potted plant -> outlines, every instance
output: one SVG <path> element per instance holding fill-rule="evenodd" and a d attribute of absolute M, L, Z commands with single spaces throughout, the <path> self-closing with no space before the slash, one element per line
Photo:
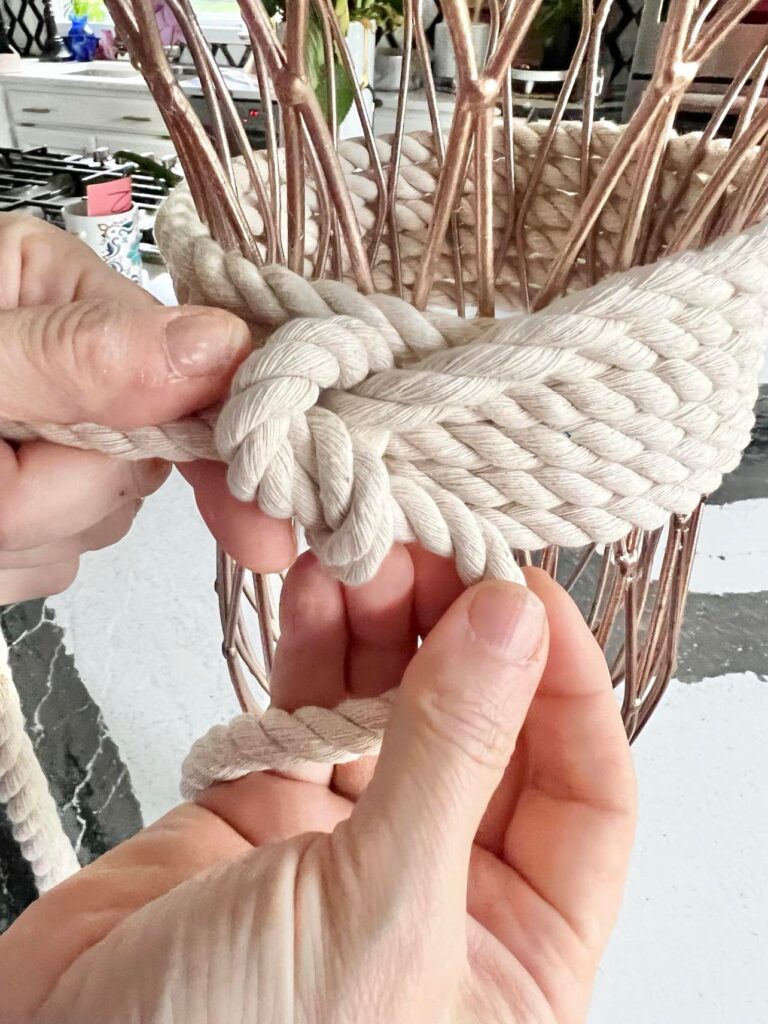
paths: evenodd
<path fill-rule="evenodd" d="M 543 0 L 531 26 L 530 39 L 539 53 L 538 63 L 541 70 L 554 71 L 562 71 L 568 68 L 576 48 L 581 26 L 582 14 L 582 0 Z"/>
<path fill-rule="evenodd" d="M 403 13 L 402 0 L 335 0 L 336 16 L 346 38 L 359 83 L 366 89 L 372 80 L 377 26 L 381 30 L 394 29 L 402 23 Z M 307 48 L 307 69 L 310 81 L 326 116 L 330 114 L 327 108 L 328 94 L 328 77 L 321 27 L 315 17 L 310 20 Z M 360 134 L 360 121 L 353 109 L 354 86 L 337 52 L 333 67 L 336 89 L 336 116 L 342 137 Z M 261 0 L 270 17 L 284 21 L 288 0 Z M 367 97 L 372 110 L 372 101 L 368 90 Z"/>

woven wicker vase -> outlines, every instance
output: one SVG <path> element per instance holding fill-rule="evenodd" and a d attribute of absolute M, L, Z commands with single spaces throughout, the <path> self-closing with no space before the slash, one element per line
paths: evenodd
<path fill-rule="evenodd" d="M 625 220 L 642 168 L 629 161 L 568 279 L 566 295 L 529 313 L 580 209 L 582 125 L 561 122 L 549 146 L 543 171 L 505 248 L 511 222 L 508 145 L 501 127 L 494 133 L 492 240 L 496 253 L 496 319 L 476 317 L 477 187 L 470 166 L 448 239 L 438 252 L 428 306 L 419 311 L 409 301 L 424 255 L 441 161 L 431 134 L 418 133 L 403 140 L 388 230 L 381 230 L 377 182 L 368 149 L 360 142 L 341 143 L 337 151 L 371 263 L 375 293 L 359 294 L 346 248 L 338 246 L 328 278 L 311 280 L 324 245 L 323 189 L 310 173 L 305 188 L 304 276 L 267 262 L 269 241 L 245 165 L 234 163 L 240 203 L 260 260 L 226 251 L 210 237 L 184 187 L 161 210 L 156 234 L 182 300 L 227 308 L 250 322 L 264 352 L 233 384 L 231 425 L 215 435 L 237 497 L 256 500 L 268 514 L 296 517 L 317 555 L 342 578 L 354 583 L 371 577 L 393 540 L 417 540 L 439 554 L 454 557 L 463 580 L 514 575 L 517 565 L 540 564 L 571 589 L 608 658 L 616 685 L 623 684 L 623 715 L 630 738 L 638 734 L 662 695 L 674 667 L 702 500 L 737 463 L 749 440 L 768 309 L 768 228 L 760 223 L 704 246 L 699 232 L 686 252 L 673 252 L 694 207 L 722 171 L 729 143 L 702 145 L 699 136 L 670 137 L 660 163 L 657 187 L 642 228 L 652 250 L 672 252 L 656 263 L 610 274 L 617 264 Z M 247 686 L 251 675 L 266 687 L 276 633 L 270 587 L 221 557 L 219 588 L 230 670 L 244 709 L 259 705 Z M 534 171 L 547 126 L 513 122 L 514 179 L 519 194 Z M 591 133 L 592 178 L 620 140 L 623 128 L 599 121 Z M 748 188 L 754 161 L 749 155 L 733 170 L 710 224 Z M 330 442 L 343 448 L 342 471 L 325 457 Z M 382 165 L 391 161 L 391 140 L 376 140 Z M 268 155 L 254 154 L 265 181 L 269 179 Z M 254 608 L 262 618 L 257 629 L 246 621 Z"/>

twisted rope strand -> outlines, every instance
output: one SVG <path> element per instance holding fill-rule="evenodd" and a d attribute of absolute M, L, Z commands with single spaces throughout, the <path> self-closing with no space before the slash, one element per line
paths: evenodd
<path fill-rule="evenodd" d="M 76 872 L 79 866 L 75 852 L 64 831 L 44 774 L 25 729 L 18 693 L 12 681 L 5 638 L 0 630 L 0 803 L 4 804 L 13 835 L 23 856 L 31 866 L 39 892 L 46 891 Z"/>
<path fill-rule="evenodd" d="M 198 220 L 188 196 L 178 192 L 164 205 L 156 232 L 181 295 L 229 310 L 247 319 L 263 344 L 241 365 L 224 408 L 184 422 L 122 433 L 94 425 L 0 424 L 0 434 L 17 439 L 38 437 L 133 458 L 158 456 L 175 461 L 214 456 L 226 461 L 231 492 L 276 517 L 296 517 L 321 561 L 343 580 L 357 584 L 373 577 L 394 540 L 418 540 L 429 550 L 454 557 L 461 578 L 469 584 L 485 576 L 523 580 L 512 550 L 615 542 L 635 528 L 655 530 L 673 513 L 687 515 L 736 463 L 749 440 L 757 378 L 768 319 L 768 222 L 712 245 L 622 273 L 559 300 L 535 315 L 468 321 L 440 312 L 422 312 L 392 295 L 363 296 L 340 282 L 307 280 L 279 266 L 256 267 L 236 253 L 225 253 Z M 242 716 L 198 742 L 184 765 L 183 792 L 192 797 L 211 782 L 270 767 L 289 767 L 303 760 L 340 761 L 377 750 L 391 699 L 348 702 L 333 711 L 316 708 Z M 564 201 L 547 194 L 535 221 L 553 251 L 570 221 Z M 404 173 L 397 216 L 432 216 L 419 205 L 432 164 Z M 563 160 L 552 171 L 554 193 L 570 170 Z M 608 152 L 614 136 L 596 128 L 596 146 Z M 364 175 L 353 182 L 363 205 L 370 201 Z M 424 161 L 422 139 L 412 142 L 413 160 Z M 566 152 L 570 137 L 567 126 L 559 147 Z"/>
<path fill-rule="evenodd" d="M 235 780 L 255 771 L 292 769 L 304 761 L 335 764 L 346 763 L 366 754 L 377 754 L 396 693 L 391 691 L 377 698 L 345 700 L 333 710 L 313 706 L 303 707 L 291 714 L 276 708 L 270 708 L 259 718 L 250 714 L 240 714 L 226 726 L 217 725 L 194 744 L 182 767 L 182 797 L 192 801 L 214 782 Z"/>
<path fill-rule="evenodd" d="M 765 224 L 694 254 L 687 253 L 607 279 L 594 288 L 565 297 L 541 313 L 488 323 L 422 313 L 395 297 L 364 296 L 337 282 L 308 282 L 281 267 L 256 268 L 237 254 L 226 254 L 204 232 L 182 196 L 171 199 L 158 225 L 174 273 L 265 327 L 280 325 L 235 375 L 232 397 L 219 415 L 130 432 L 114 432 L 102 427 L 3 424 L 3 434 L 18 438 L 34 435 L 136 457 L 219 457 L 230 463 L 229 482 L 236 497 L 257 501 L 269 515 L 298 517 L 320 557 L 350 583 L 371 577 L 392 540 L 424 539 L 446 554 L 446 526 L 452 552 L 469 573 L 484 575 L 488 567 L 479 552 L 500 539 L 524 549 L 617 540 L 634 527 L 654 529 L 673 512 L 685 515 L 737 460 L 749 437 L 756 373 L 765 329 L 768 228 Z M 472 516 L 457 513 L 449 496 L 458 497 Z M 417 525 L 426 507 L 432 512 L 428 525 Z M 392 476 L 412 482 L 393 491 Z"/>

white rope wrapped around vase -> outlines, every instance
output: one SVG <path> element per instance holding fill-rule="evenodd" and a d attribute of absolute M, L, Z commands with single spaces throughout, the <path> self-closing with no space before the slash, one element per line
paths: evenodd
<path fill-rule="evenodd" d="M 166 204 L 156 230 L 175 280 L 194 300 L 233 310 L 270 337 L 240 366 L 223 409 L 190 421 L 123 433 L 92 425 L 0 424 L 0 434 L 18 439 L 35 436 L 132 458 L 219 458 L 229 463 L 229 486 L 240 500 L 255 500 L 270 516 L 297 518 L 319 558 L 340 578 L 354 584 L 372 578 L 393 541 L 419 540 L 429 550 L 454 557 L 461 577 L 467 583 L 486 577 L 522 579 L 511 550 L 615 542 L 635 527 L 652 531 L 674 514 L 687 515 L 738 461 L 749 440 L 768 313 L 768 224 L 615 276 L 557 301 L 540 313 L 474 322 L 436 312 L 422 312 L 392 296 L 365 296 L 336 281 L 308 282 L 282 267 L 259 268 L 211 240 L 183 193 Z M 241 715 L 229 728 L 218 727 L 196 744 L 184 765 L 184 792 L 190 795 L 216 780 L 253 770 L 290 767 L 299 760 L 342 760 L 378 749 L 388 702 L 351 701 L 343 710 L 301 709 L 293 715 L 271 710 L 262 718 Z"/>

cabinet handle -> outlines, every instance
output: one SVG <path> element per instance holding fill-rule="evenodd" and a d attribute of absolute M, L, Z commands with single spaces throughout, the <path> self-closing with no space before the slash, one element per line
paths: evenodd
<path fill-rule="evenodd" d="M 22 108 L 22 111 L 26 113 L 41 114 L 46 114 L 51 112 L 51 108 L 39 107 L 31 107 L 29 108 Z"/>
<path fill-rule="evenodd" d="M 152 117 L 146 116 L 126 115 L 120 118 L 123 121 L 138 123 L 147 123 L 152 121 Z"/>

